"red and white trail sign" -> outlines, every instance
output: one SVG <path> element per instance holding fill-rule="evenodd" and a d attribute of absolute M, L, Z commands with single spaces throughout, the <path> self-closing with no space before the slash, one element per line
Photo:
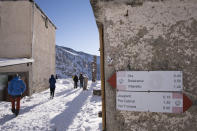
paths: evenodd
<path fill-rule="evenodd" d="M 108 83 L 114 88 L 116 88 L 116 106 L 118 110 L 137 111 L 163 112 L 175 113 L 179 113 L 184 112 L 192 106 L 192 102 L 186 95 L 182 93 L 182 72 L 180 71 L 117 71 L 119 72 L 113 74 L 108 80 Z"/>
<path fill-rule="evenodd" d="M 134 111 L 151 112 L 155 112 L 174 113 L 181 113 L 186 111 L 192 104 L 192 103 L 187 96 L 181 93 L 177 93 L 161 92 L 133 92 L 121 91 L 117 91 L 116 98 L 116 108 L 119 110 Z"/>
<path fill-rule="evenodd" d="M 182 91 L 182 72 L 180 71 L 118 71 L 116 74 L 116 80 L 117 88 L 118 90 L 135 91 Z"/>
<path fill-rule="evenodd" d="M 114 88 L 117 88 L 118 90 L 137 91 L 182 91 L 182 72 L 180 71 L 119 71 L 115 73 L 108 79 L 109 84 Z"/>

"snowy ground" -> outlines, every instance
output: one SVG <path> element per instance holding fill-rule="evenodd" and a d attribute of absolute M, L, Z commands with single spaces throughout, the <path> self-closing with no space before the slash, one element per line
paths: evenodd
<path fill-rule="evenodd" d="M 73 90 L 73 83 L 71 79 L 62 79 L 57 81 L 55 95 L 54 99 L 49 99 L 49 90 L 44 91 L 40 93 L 35 94 L 30 97 L 24 97 L 21 101 L 21 109 L 19 115 L 16 117 L 11 111 L 11 104 L 8 102 L 0 102 L 0 131 L 31 131 L 33 130 L 38 131 L 100 131 L 102 127 L 102 119 L 98 117 L 98 112 L 101 111 L 101 96 L 93 96 L 92 90 L 94 89 L 100 88 L 100 82 L 92 83 L 90 80 L 88 83 L 88 90 L 84 91 L 78 88 Z"/>

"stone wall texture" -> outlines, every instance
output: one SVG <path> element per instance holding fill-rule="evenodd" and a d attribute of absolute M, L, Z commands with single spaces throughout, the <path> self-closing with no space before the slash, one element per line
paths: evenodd
<path fill-rule="evenodd" d="M 123 70 L 138 71 L 183 71 L 183 92 L 193 101 L 197 101 L 197 5 L 196 0 L 118 0 L 90 0 L 92 5 L 96 21 L 98 25 L 103 25 L 104 41 L 105 82 L 106 120 L 106 127 L 107 131 L 166 131 L 166 130 L 173 131 L 195 131 L 197 128 L 197 107 L 194 105 L 186 112 L 179 114 L 161 113 L 139 112 L 120 111 L 116 110 L 116 91 L 106 82 L 115 71 Z"/>

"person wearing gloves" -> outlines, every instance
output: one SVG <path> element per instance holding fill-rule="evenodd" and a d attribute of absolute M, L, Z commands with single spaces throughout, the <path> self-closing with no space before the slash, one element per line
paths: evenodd
<path fill-rule="evenodd" d="M 26 86 L 24 82 L 19 78 L 18 74 L 9 82 L 8 87 L 8 94 L 10 95 L 10 99 L 12 106 L 12 107 L 11 111 L 17 116 L 19 114 L 20 106 L 20 100 L 22 95 L 25 91 L 26 90 Z M 15 105 L 16 102 L 16 107 Z"/>

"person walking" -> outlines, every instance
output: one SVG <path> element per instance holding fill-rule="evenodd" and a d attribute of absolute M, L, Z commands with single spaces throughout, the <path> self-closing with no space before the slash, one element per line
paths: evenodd
<path fill-rule="evenodd" d="M 26 86 L 24 82 L 22 81 L 24 80 L 21 80 L 18 74 L 16 74 L 13 79 L 9 82 L 8 87 L 8 94 L 10 95 L 10 99 L 12 107 L 11 111 L 17 116 L 18 116 L 20 109 L 20 102 L 22 95 L 25 91 L 26 90 Z M 16 107 L 15 105 L 16 102 Z"/>
<path fill-rule="evenodd" d="M 51 78 L 49 79 L 50 87 L 50 98 L 53 99 L 55 90 L 55 86 L 56 80 L 54 77 L 54 75 L 51 75 Z"/>
<path fill-rule="evenodd" d="M 86 74 L 84 77 L 84 83 L 83 90 L 86 90 L 87 88 L 88 80 L 88 76 Z"/>
<path fill-rule="evenodd" d="M 78 78 L 76 74 L 73 79 L 74 83 L 74 88 L 77 88 L 78 84 Z"/>
<path fill-rule="evenodd" d="M 84 78 L 82 72 L 79 77 L 80 83 L 80 88 L 83 88 L 83 84 Z"/>

